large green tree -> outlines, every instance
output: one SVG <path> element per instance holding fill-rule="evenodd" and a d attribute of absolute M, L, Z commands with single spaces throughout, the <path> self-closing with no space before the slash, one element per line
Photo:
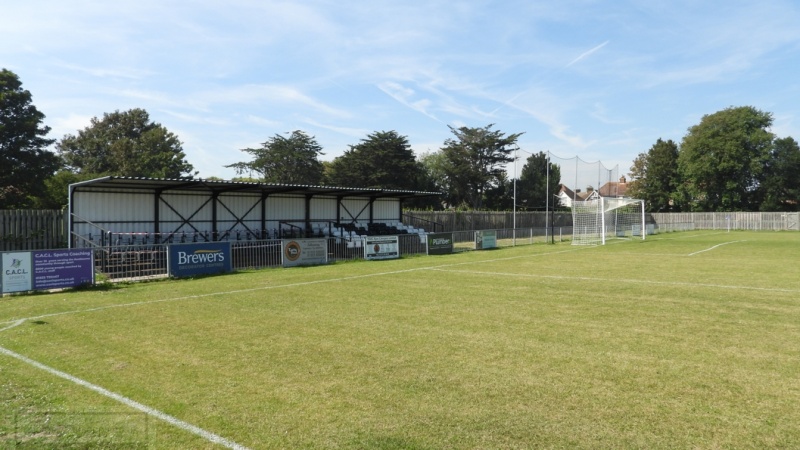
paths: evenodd
<path fill-rule="evenodd" d="M 666 212 L 678 210 L 679 206 L 676 199 L 680 178 L 678 168 L 679 147 L 673 140 L 664 141 L 660 137 L 647 153 L 642 153 L 635 159 L 630 172 L 631 182 L 626 196 L 645 200 L 645 204 L 648 211 L 659 212 Z"/>
<path fill-rule="evenodd" d="M 511 134 L 507 136 L 499 130 L 492 130 L 493 124 L 480 128 L 461 127 L 457 128 L 449 127 L 455 138 L 446 139 L 441 150 L 444 160 L 443 169 L 446 175 L 450 189 L 454 190 L 460 202 L 471 208 L 480 209 L 484 207 L 485 195 L 490 189 L 498 187 L 502 184 L 505 174 L 505 166 L 514 160 L 512 154 L 517 148 L 517 140 L 522 133 Z"/>
<path fill-rule="evenodd" d="M 788 137 L 775 140 L 766 165 L 762 185 L 762 201 L 760 209 L 764 211 L 800 211 L 800 146 L 792 137 Z"/>
<path fill-rule="evenodd" d="M 254 156 L 252 161 L 236 163 L 225 167 L 234 168 L 239 175 L 257 173 L 263 181 L 270 183 L 286 184 L 315 185 L 321 184 L 323 176 L 323 165 L 319 158 L 322 154 L 322 148 L 313 136 L 309 135 L 302 131 L 297 130 L 284 137 L 278 134 L 264 142 L 260 148 L 247 148 L 241 150 Z"/>
<path fill-rule="evenodd" d="M 681 191 L 689 209 L 703 211 L 721 211 L 758 210 L 761 184 L 774 137 L 769 130 L 773 120 L 771 113 L 761 111 L 753 107 L 731 107 L 713 114 L 704 116 L 699 124 L 689 128 L 688 133 L 683 139 L 678 159 L 678 164 L 681 177 Z"/>
<path fill-rule="evenodd" d="M 459 204 L 453 189 L 450 187 L 445 168 L 446 162 L 444 155 L 441 151 L 423 152 L 419 157 L 419 162 L 425 174 L 424 178 L 427 184 L 425 185 L 423 190 L 428 191 L 440 192 L 439 202 L 437 206 L 450 206 Z"/>
<path fill-rule="evenodd" d="M 181 178 L 193 176 L 193 166 L 186 161 L 186 157 L 179 138 L 160 124 L 150 121 L 149 114 L 143 109 L 137 108 L 122 112 L 106 113 L 102 119 L 92 118 L 90 126 L 78 132 L 78 135 L 67 135 L 57 144 L 57 148 L 68 165 L 73 171 L 86 174 L 163 178 Z"/>
<path fill-rule="evenodd" d="M 407 190 L 415 190 L 424 185 L 424 172 L 422 166 L 417 160 L 407 138 L 394 131 L 382 131 L 372 133 L 355 145 L 351 145 L 341 156 L 335 158 L 327 168 L 326 181 L 328 185 Z"/>
<path fill-rule="evenodd" d="M 51 129 L 42 123 L 45 116 L 32 103 L 32 96 L 30 92 L 22 88 L 22 84 L 17 75 L 4 68 L 0 73 L 0 209 L 11 209 L 29 207 L 34 203 L 36 198 L 43 194 L 44 188 L 42 181 L 50 177 L 62 165 L 58 156 L 45 148 L 55 141 L 45 137 Z"/>
<path fill-rule="evenodd" d="M 547 153 L 539 152 L 528 157 L 522 169 L 516 186 L 517 196 L 517 206 L 522 209 L 531 210 L 545 210 L 548 204 L 552 210 L 554 205 L 555 197 L 558 193 L 560 181 L 560 166 L 550 163 Z"/>

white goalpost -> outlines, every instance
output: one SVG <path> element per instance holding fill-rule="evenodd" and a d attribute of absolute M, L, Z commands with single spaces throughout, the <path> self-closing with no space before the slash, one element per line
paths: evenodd
<path fill-rule="evenodd" d="M 598 197 L 583 201 L 576 201 L 572 203 L 573 226 L 573 236 L 572 245 L 604 245 L 608 239 L 628 239 L 639 238 L 644 240 L 646 235 L 644 201 L 639 199 Z"/>

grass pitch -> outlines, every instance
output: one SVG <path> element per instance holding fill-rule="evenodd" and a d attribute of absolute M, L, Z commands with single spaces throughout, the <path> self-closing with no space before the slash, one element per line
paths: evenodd
<path fill-rule="evenodd" d="M 800 233 L 685 232 L 595 247 L 541 244 L 436 257 L 414 257 L 390 261 L 345 263 L 322 267 L 264 270 L 198 279 L 119 285 L 103 289 L 1 298 L 0 313 L 0 448 L 223 448 L 373 448 L 382 449 L 495 448 L 798 448 L 800 439 Z M 177 425 L 87 388 L 80 380 L 180 421 Z"/>

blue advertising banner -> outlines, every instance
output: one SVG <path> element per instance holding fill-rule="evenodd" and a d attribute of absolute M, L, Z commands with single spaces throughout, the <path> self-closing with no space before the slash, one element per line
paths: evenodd
<path fill-rule="evenodd" d="M 172 244 L 168 246 L 168 272 L 171 277 L 183 277 L 207 274 L 215 274 L 232 271 L 231 242 L 208 242 L 206 243 Z"/>
<path fill-rule="evenodd" d="M 94 252 L 89 249 L 71 249 L 67 250 L 45 250 L 32 252 L 33 258 L 33 290 L 41 290 L 71 288 L 94 283 Z"/>

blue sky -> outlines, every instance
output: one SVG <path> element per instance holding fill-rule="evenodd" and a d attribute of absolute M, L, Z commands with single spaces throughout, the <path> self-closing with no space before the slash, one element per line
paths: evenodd
<path fill-rule="evenodd" d="M 482 127 L 489 124 L 506 133 L 524 132 L 518 143 L 525 152 L 551 151 L 554 155 L 600 161 L 626 175 L 636 155 L 647 151 L 658 138 L 680 140 L 702 117 L 730 106 L 752 106 L 774 114 L 774 134 L 800 138 L 800 3 L 793 1 L 654 1 L 416 1 L 296 1 L 244 0 L 150 1 L 29 0 L 4 3 L 0 28 L 0 65 L 17 73 L 57 140 L 86 127 L 93 116 L 139 107 L 181 139 L 188 160 L 202 176 L 235 177 L 235 172 L 223 166 L 248 159 L 239 149 L 258 146 L 273 135 L 299 129 L 316 137 L 329 161 L 374 131 L 395 130 L 408 138 L 416 153 L 435 151 L 452 135 L 447 126 Z"/>

